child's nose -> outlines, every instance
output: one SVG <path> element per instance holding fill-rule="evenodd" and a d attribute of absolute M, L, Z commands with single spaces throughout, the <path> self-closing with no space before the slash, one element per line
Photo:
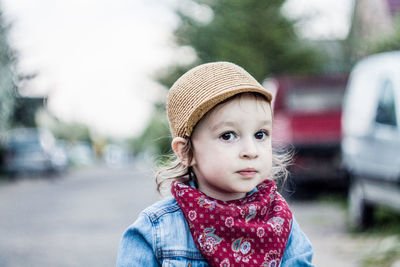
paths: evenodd
<path fill-rule="evenodd" d="M 240 153 L 240 158 L 249 159 L 253 159 L 258 157 L 258 153 L 257 146 L 256 146 L 254 138 L 247 138 L 243 140 L 242 145 Z"/>

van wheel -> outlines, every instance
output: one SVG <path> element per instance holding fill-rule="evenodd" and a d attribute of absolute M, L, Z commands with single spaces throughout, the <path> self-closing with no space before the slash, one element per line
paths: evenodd
<path fill-rule="evenodd" d="M 373 221 L 373 214 L 374 206 L 366 202 L 364 191 L 362 185 L 359 181 L 355 180 L 351 185 L 349 191 L 348 199 L 349 211 L 349 219 L 350 227 L 357 230 L 362 230 L 366 229 L 372 225 Z"/>

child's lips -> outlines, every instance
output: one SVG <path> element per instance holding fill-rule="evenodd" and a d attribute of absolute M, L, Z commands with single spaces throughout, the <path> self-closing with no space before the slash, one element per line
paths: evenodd
<path fill-rule="evenodd" d="M 250 177 L 254 176 L 257 172 L 255 169 L 251 168 L 247 168 L 242 170 L 237 171 L 237 173 L 238 173 L 242 176 L 246 177 Z"/>

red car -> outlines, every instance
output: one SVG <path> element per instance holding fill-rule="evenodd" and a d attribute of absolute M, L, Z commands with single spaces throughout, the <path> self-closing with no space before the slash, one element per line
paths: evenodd
<path fill-rule="evenodd" d="M 263 85 L 275 94 L 273 105 L 274 113 L 273 138 L 275 145 L 293 148 L 295 152 L 294 163 L 291 167 L 292 178 L 297 185 L 303 182 L 337 182 L 342 178 L 339 171 L 340 157 L 341 129 L 341 118 L 342 102 L 348 78 L 348 75 L 327 75 L 323 76 L 286 76 L 271 78 L 266 80 Z"/>

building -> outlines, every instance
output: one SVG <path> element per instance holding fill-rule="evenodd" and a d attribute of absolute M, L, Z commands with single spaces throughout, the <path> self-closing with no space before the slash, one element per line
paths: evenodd
<path fill-rule="evenodd" d="M 354 61 L 362 57 L 366 56 L 371 48 L 377 41 L 385 39 L 395 33 L 397 20 L 400 14 L 400 0 L 355 0 L 351 26 L 347 42 L 349 51 L 348 51 Z"/>

